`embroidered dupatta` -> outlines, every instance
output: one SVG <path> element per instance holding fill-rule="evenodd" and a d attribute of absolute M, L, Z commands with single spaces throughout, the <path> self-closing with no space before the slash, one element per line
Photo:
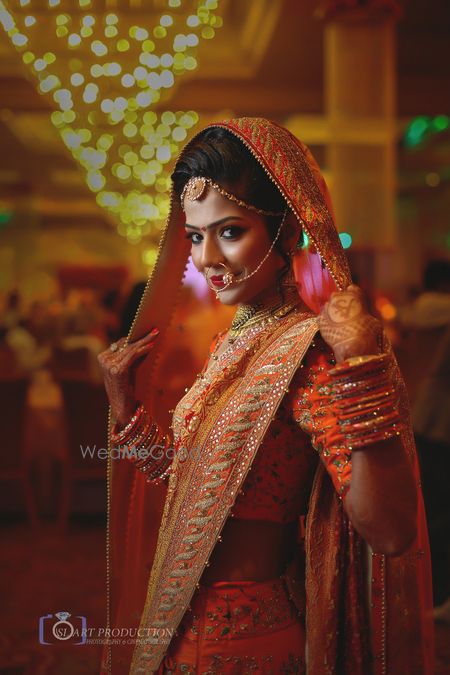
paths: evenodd
<path fill-rule="evenodd" d="M 130 646 L 113 646 L 106 650 L 104 673 L 155 673 L 183 615 L 211 553 L 220 540 L 220 532 L 270 422 L 317 329 L 317 319 L 292 313 L 258 335 L 249 350 L 238 350 L 224 373 L 192 401 L 194 407 L 182 416 L 183 398 L 174 417 L 174 431 L 188 455 L 182 468 L 178 457 L 166 492 L 148 485 L 126 462 L 109 462 L 109 524 L 108 543 L 109 571 L 109 626 L 140 626 L 141 643 Z M 429 601 L 429 559 L 421 500 L 419 512 L 420 527 L 417 541 L 407 554 L 395 559 L 372 555 L 353 529 L 323 467 L 319 466 L 311 495 L 306 534 L 306 615 L 308 675 L 339 673 L 357 674 L 432 673 L 432 633 L 424 617 Z M 333 282 L 317 283 L 317 266 L 309 265 L 307 253 L 302 268 L 305 298 L 316 312 L 334 286 L 343 289 L 351 282 L 347 264 L 334 224 L 330 201 L 318 169 L 307 148 L 284 129 L 267 120 L 244 118 L 218 124 L 240 138 L 282 193 L 312 243 L 312 255 L 321 258 Z M 159 346 L 168 328 L 189 253 L 189 244 L 180 232 L 184 216 L 175 199 L 161 241 L 158 257 L 128 339 L 138 338 L 155 324 L 160 330 Z M 137 388 L 139 399 L 149 403 L 158 354 L 156 349 L 138 370 Z M 290 575 L 291 590 L 301 604 L 303 577 L 293 563 Z M 409 431 L 403 440 L 417 471 L 413 442 Z M 161 515 L 157 495 L 164 508 L 157 541 L 155 524 Z M 406 395 L 402 389 L 403 412 L 408 416 Z M 399 388 L 404 387 L 399 372 L 395 373 Z"/>

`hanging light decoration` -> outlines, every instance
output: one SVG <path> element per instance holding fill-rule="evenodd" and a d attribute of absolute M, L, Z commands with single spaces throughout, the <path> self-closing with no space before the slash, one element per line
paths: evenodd
<path fill-rule="evenodd" d="M 119 233 L 132 242 L 139 242 L 143 235 L 151 235 L 156 242 L 169 209 L 168 191 L 170 184 L 168 166 L 199 119 L 196 111 L 153 110 L 156 106 L 160 109 L 170 96 L 170 90 L 180 76 L 197 68 L 196 51 L 200 41 L 212 39 L 223 21 L 217 14 L 218 0 L 167 0 L 166 11 L 143 25 L 137 22 L 135 12 L 94 11 L 93 0 L 47 0 L 47 7 L 42 0 L 0 0 L 0 22 L 25 63 L 37 79 L 39 92 L 51 98 L 56 108 L 50 117 L 66 146 L 85 171 L 87 185 L 96 195 L 97 203 L 116 217 Z"/>

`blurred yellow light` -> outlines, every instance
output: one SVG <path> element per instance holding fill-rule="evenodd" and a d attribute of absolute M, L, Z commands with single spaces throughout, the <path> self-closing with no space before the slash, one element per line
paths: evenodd
<path fill-rule="evenodd" d="M 122 121 L 124 117 L 124 112 L 120 110 L 115 109 L 114 108 L 110 114 L 109 119 L 109 120 L 112 124 L 116 124 Z"/>
<path fill-rule="evenodd" d="M 146 144 L 146 145 L 141 146 L 140 153 L 141 157 L 144 159 L 148 160 L 153 158 L 155 153 L 154 147 Z"/>
<path fill-rule="evenodd" d="M 186 22 L 189 27 L 195 27 L 199 26 L 200 22 L 199 17 L 195 15 L 190 15 L 187 19 L 187 21 Z"/>
<path fill-rule="evenodd" d="M 81 86 L 84 82 L 84 76 L 80 73 L 74 73 L 73 75 L 72 73 L 70 80 L 72 85 L 75 86 Z"/>
<path fill-rule="evenodd" d="M 65 14 L 61 14 L 56 17 L 56 22 L 57 26 L 62 26 L 68 23 L 70 19 L 71 18 L 67 15 Z"/>
<path fill-rule="evenodd" d="M 137 29 L 135 33 L 135 39 L 142 42 L 149 38 L 149 34 L 147 30 L 139 27 Z"/>
<path fill-rule="evenodd" d="M 90 71 L 91 75 L 96 78 L 103 76 L 104 72 L 104 67 L 98 64 L 94 64 L 91 68 Z"/>
<path fill-rule="evenodd" d="M 173 58 L 171 54 L 166 53 L 161 56 L 160 60 L 161 64 L 162 65 L 166 68 L 172 67 L 173 63 Z"/>
<path fill-rule="evenodd" d="M 45 69 L 47 66 L 46 61 L 45 63 L 44 59 L 36 59 L 34 63 L 34 66 L 35 70 L 39 72 Z"/>
<path fill-rule="evenodd" d="M 104 65 L 104 70 L 107 76 L 116 76 L 120 74 L 121 72 L 121 66 L 120 64 L 116 62 L 111 62 L 113 63 L 108 63 Z"/>
<path fill-rule="evenodd" d="M 120 39 L 117 43 L 117 48 L 119 52 L 124 52 L 130 49 L 130 43 L 125 39 Z"/>
<path fill-rule="evenodd" d="M 59 78 L 58 78 L 54 75 L 50 75 L 40 82 L 40 88 L 43 93 L 47 93 L 61 84 Z"/>
<path fill-rule="evenodd" d="M 155 249 L 146 249 L 142 254 L 142 259 L 145 265 L 149 266 L 153 266 L 156 262 L 157 254 L 157 250 Z"/>
<path fill-rule="evenodd" d="M 107 26 L 104 31 L 105 37 L 109 38 L 113 38 L 117 36 L 118 35 L 118 31 L 116 27 L 114 26 Z"/>
<path fill-rule="evenodd" d="M 136 125 L 132 123 L 128 123 L 124 125 L 123 130 L 124 135 L 128 138 L 130 138 L 134 137 L 138 133 L 138 129 Z"/>
<path fill-rule="evenodd" d="M 105 151 L 105 152 L 109 150 L 113 144 L 114 140 L 113 136 L 109 134 L 102 134 L 99 138 L 97 142 L 97 147 L 100 149 Z"/>
<path fill-rule="evenodd" d="M 174 113 L 170 111 L 164 111 L 161 115 L 161 121 L 164 126 L 165 124 L 165 130 L 169 132 L 170 131 L 167 127 L 167 125 L 171 125 L 176 121 L 176 117 Z M 164 135 L 168 135 L 167 133 Z"/>
<path fill-rule="evenodd" d="M 153 111 L 147 111 L 143 116 L 143 120 L 145 124 L 152 125 L 158 120 L 156 113 Z"/>
<path fill-rule="evenodd" d="M 99 93 L 99 87 L 93 83 L 89 83 L 85 88 L 84 92 L 83 93 L 83 99 L 86 103 L 90 104 L 96 101 L 97 97 Z"/>
<path fill-rule="evenodd" d="M 170 160 L 171 158 L 170 148 L 166 146 L 159 146 L 156 152 L 156 156 L 159 161 L 164 163 Z"/>
<path fill-rule="evenodd" d="M 139 66 L 137 67 L 136 67 L 133 73 L 134 76 L 136 80 L 143 80 L 145 79 L 147 75 L 147 71 L 144 67 L 140 66 Z"/>
<path fill-rule="evenodd" d="M 84 168 L 87 186 L 96 194 L 97 203 L 115 215 L 120 223 L 119 231 L 134 243 L 150 231 L 154 237 L 160 231 L 169 208 L 170 169 L 167 165 L 179 150 L 179 144 L 185 141 L 199 116 L 190 111 L 151 110 L 164 96 L 164 90 L 173 87 L 176 76 L 197 67 L 196 50 L 200 38 L 211 39 L 222 20 L 212 12 L 218 4 L 213 0 L 198 0 L 195 4 L 199 9 L 160 13 L 158 25 L 132 25 L 110 8 L 118 6 L 116 0 L 104 3 L 108 9 L 95 16 L 85 8 L 96 6 L 89 0 L 79 0 L 75 4 L 85 11 L 65 12 L 60 9 L 71 3 L 44 0 L 48 5 L 60 6 L 52 15 L 47 13 L 57 37 L 63 39 L 58 48 L 58 57 L 49 52 L 43 55 L 42 42 L 34 44 L 37 33 L 32 27 L 45 20 L 43 12 L 31 17 L 31 10 L 18 15 L 17 26 L 11 14 L 2 13 L 0 24 L 8 31 L 10 40 L 22 54 L 23 62 L 33 68 L 40 92 L 54 97 L 58 107 L 50 116 L 77 162 Z M 181 0 L 166 0 L 166 7 L 182 8 Z M 126 70 L 121 54 L 130 50 Z M 103 58 L 114 51 L 119 53 L 117 60 Z M 23 7 L 29 0 L 20 0 Z M 28 39 L 31 47 L 25 46 Z M 71 52 L 83 48 L 82 52 Z"/>
<path fill-rule="evenodd" d="M 63 119 L 62 120 L 62 115 L 60 111 L 53 111 L 51 115 L 51 120 L 54 125 L 58 127 L 65 123 Z"/>
<path fill-rule="evenodd" d="M 146 107 L 150 105 L 152 101 L 152 97 L 150 92 L 146 91 L 145 92 L 141 92 L 136 96 L 136 100 L 140 107 Z"/>
<path fill-rule="evenodd" d="M 135 152 L 131 151 L 130 151 L 125 154 L 124 159 L 125 164 L 129 166 L 134 166 L 138 161 L 138 156 Z"/>
<path fill-rule="evenodd" d="M 130 74 L 129 73 L 124 75 L 123 76 L 121 80 L 122 86 L 126 87 L 127 88 L 134 86 L 135 82 L 135 78 Z"/>
<path fill-rule="evenodd" d="M 28 38 L 24 35 L 20 33 L 15 33 L 11 38 L 12 43 L 17 47 L 21 47 L 26 45 L 28 41 Z"/>
<path fill-rule="evenodd" d="M 117 174 L 118 178 L 122 180 L 126 180 L 130 178 L 131 176 L 131 170 L 129 166 L 124 165 L 120 165 L 117 170 Z"/>
<path fill-rule="evenodd" d="M 124 111 L 127 107 L 128 102 L 126 98 L 122 96 L 118 96 L 114 101 L 114 107 L 118 110 Z"/>
<path fill-rule="evenodd" d="M 80 35 L 84 38 L 88 38 L 92 36 L 93 35 L 93 31 L 91 27 L 87 26 L 83 26 L 80 30 Z"/>
<path fill-rule="evenodd" d="M 94 40 L 91 45 L 91 50 L 98 56 L 103 56 L 107 54 L 108 53 L 108 49 L 106 45 L 99 40 Z"/>
<path fill-rule="evenodd" d="M 82 23 L 84 26 L 91 27 L 95 25 L 96 21 L 96 20 L 95 16 L 91 15 L 84 15 L 86 16 L 82 17 Z"/>
<path fill-rule="evenodd" d="M 104 99 L 101 103 L 101 110 L 105 113 L 111 113 L 114 107 L 111 99 Z"/>
<path fill-rule="evenodd" d="M 32 51 L 28 51 L 23 54 L 22 58 L 25 64 L 29 65 L 30 64 L 34 61 L 35 57 L 35 56 Z"/>
<path fill-rule="evenodd" d="M 72 33 L 68 38 L 68 43 L 70 47 L 74 47 L 79 46 L 81 42 L 81 38 L 79 34 Z"/>
<path fill-rule="evenodd" d="M 186 40 L 186 36 L 183 34 L 177 34 L 174 39 L 173 45 L 174 51 L 178 52 L 183 51 L 185 50 L 187 45 Z"/>
<path fill-rule="evenodd" d="M 167 30 L 162 26 L 158 26 L 153 29 L 153 34 L 156 38 L 160 39 L 166 37 L 167 33 Z"/>
<path fill-rule="evenodd" d="M 64 123 L 69 124 L 70 124 L 75 121 L 76 117 L 75 111 L 71 110 L 67 110 L 63 112 L 62 113 L 62 119 Z"/>
<path fill-rule="evenodd" d="M 98 171 L 89 171 L 86 177 L 87 183 L 89 188 L 94 191 L 98 191 L 102 189 L 105 185 L 106 181 L 104 176 Z"/>
<path fill-rule="evenodd" d="M 142 44 L 142 51 L 148 53 L 146 52 L 150 52 L 154 51 L 155 47 L 155 43 L 151 40 L 145 40 Z"/>
<path fill-rule="evenodd" d="M 162 87 L 167 88 L 171 88 L 174 84 L 174 76 L 171 70 L 163 70 L 160 76 L 160 82 Z"/>
<path fill-rule="evenodd" d="M 164 27 L 168 27 L 172 25 L 173 23 L 173 18 L 169 15 L 162 15 L 160 19 L 160 25 Z"/>
<path fill-rule="evenodd" d="M 80 129 L 78 133 L 83 143 L 86 143 L 90 141 L 92 137 L 92 133 L 87 129 Z"/>
<path fill-rule="evenodd" d="M 202 29 L 201 33 L 203 38 L 206 39 L 210 39 L 214 38 L 215 34 L 215 29 L 210 26 L 206 26 Z"/>
<path fill-rule="evenodd" d="M 188 70 L 193 70 L 197 68 L 197 61 L 193 56 L 189 56 L 185 58 L 184 63 L 184 67 Z"/>
<path fill-rule="evenodd" d="M 190 47 L 195 47 L 199 44 L 199 40 L 198 36 L 193 33 L 191 33 L 186 36 L 186 44 Z"/>
<path fill-rule="evenodd" d="M 175 141 L 180 142 L 184 141 L 187 135 L 187 130 L 181 127 L 176 127 L 172 132 L 172 137 Z"/>

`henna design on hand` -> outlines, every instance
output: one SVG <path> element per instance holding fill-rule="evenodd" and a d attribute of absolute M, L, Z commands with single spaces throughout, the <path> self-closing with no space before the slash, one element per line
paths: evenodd
<path fill-rule="evenodd" d="M 133 414 L 137 403 L 135 392 L 135 382 L 137 366 L 153 347 L 157 334 L 153 331 L 133 343 L 126 344 L 126 337 L 117 341 L 117 348 L 114 352 L 109 348 L 99 354 L 98 359 L 102 371 L 105 387 L 113 415 L 117 422 L 123 426 Z"/>
<path fill-rule="evenodd" d="M 362 290 L 357 286 L 352 284 L 344 291 L 333 293 L 329 301 L 325 304 L 319 317 L 319 326 L 322 337 L 333 350 L 337 361 L 340 362 L 349 357 L 379 353 L 379 337 L 383 331 L 380 322 L 367 311 L 365 299 Z"/>

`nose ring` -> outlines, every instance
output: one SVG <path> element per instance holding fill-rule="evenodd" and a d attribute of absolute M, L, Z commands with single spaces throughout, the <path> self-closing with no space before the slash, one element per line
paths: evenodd
<path fill-rule="evenodd" d="M 218 263 L 218 265 L 223 266 L 227 271 L 223 274 L 223 279 L 225 287 L 219 290 L 225 290 L 225 288 L 232 283 L 233 279 L 233 274 L 229 272 L 227 266 L 223 263 Z M 204 274 L 208 287 L 213 290 L 217 293 L 218 289 L 210 284 L 209 274 L 209 270 L 210 270 L 212 266 L 208 266 Z"/>

